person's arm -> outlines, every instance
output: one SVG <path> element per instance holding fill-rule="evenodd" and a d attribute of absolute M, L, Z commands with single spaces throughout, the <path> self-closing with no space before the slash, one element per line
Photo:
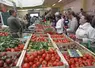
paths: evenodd
<path fill-rule="evenodd" d="M 91 43 L 95 42 L 95 29 L 91 30 L 89 30 L 88 34 L 88 38 L 84 38 L 82 39 L 84 43 L 87 43 L 89 41 L 93 42 Z"/>

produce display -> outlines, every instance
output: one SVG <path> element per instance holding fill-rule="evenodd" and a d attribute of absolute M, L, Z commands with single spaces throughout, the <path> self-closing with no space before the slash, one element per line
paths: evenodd
<path fill-rule="evenodd" d="M 48 36 L 46 34 L 42 34 L 36 35 L 38 34 L 33 34 L 31 38 L 30 42 L 28 46 L 28 49 L 26 50 L 31 51 L 35 50 L 33 51 L 38 50 L 44 49 L 47 50 L 51 47 L 52 47 L 49 39 L 48 40 Z"/>
<path fill-rule="evenodd" d="M 69 64 L 70 68 L 75 68 L 79 67 L 77 68 L 81 67 L 92 66 L 95 66 L 95 58 L 91 55 L 87 53 L 82 56 L 84 57 L 76 58 L 71 58 L 68 54 L 64 54 L 63 52 L 63 55 Z M 93 68 L 94 68 L 95 67 L 93 67 Z"/>
<path fill-rule="evenodd" d="M 46 24 L 36 24 L 36 29 L 35 29 L 37 34 L 38 33 L 40 32 L 41 34 L 41 32 L 46 34 L 47 33 L 51 34 L 55 34 L 54 28 L 50 26 L 49 26 Z"/>
<path fill-rule="evenodd" d="M 65 45 L 61 44 L 57 44 L 58 47 L 60 51 L 67 51 L 69 49 L 77 49 L 81 50 L 82 48 L 78 45 L 74 43 L 71 43 L 67 44 L 63 44 Z"/>
<path fill-rule="evenodd" d="M 44 31 L 44 33 L 54 34 L 55 32 L 53 28 L 45 28 Z"/>
<path fill-rule="evenodd" d="M 0 68 L 8 68 L 15 67 L 17 63 L 19 56 L 20 58 L 20 53 L 18 53 L 12 54 L 3 52 L 1 53 L 0 54 Z M 10 55 L 9 56 L 9 54 L 10 54 Z"/>
<path fill-rule="evenodd" d="M 64 35 L 66 34 L 57 34 L 52 26 L 50 26 L 50 23 L 45 22 L 47 23 L 41 22 L 43 23 L 37 24 L 35 26 L 35 33 L 34 33 L 31 35 L 32 37 L 28 39 L 25 45 L 25 48 L 24 46 L 20 40 L 16 39 L 9 35 L 8 30 L 4 30 L 3 32 L 0 32 L 0 53 L 1 51 L 0 56 L 0 68 L 9 68 L 16 67 L 16 65 L 21 66 L 21 68 L 65 68 L 69 66 L 69 68 L 79 68 L 84 67 L 84 68 L 88 67 L 89 68 L 88 66 L 94 66 L 91 68 L 95 68 L 95 58 L 93 53 L 88 50 L 84 47 L 83 47 L 77 43 L 73 41 L 70 39 L 71 37 L 74 41 L 76 39 L 75 35 L 72 34 L 68 36 L 70 37 L 69 39 L 68 37 Z M 51 41 L 53 40 L 54 42 Z M 21 55 L 20 53 L 21 51 Z M 48 33 L 50 34 L 47 34 Z M 17 63 L 18 62 L 20 63 Z"/>
<path fill-rule="evenodd" d="M 47 50 L 51 47 L 53 47 L 47 42 L 30 42 L 29 45 L 28 50 L 30 51 L 35 50 L 39 50 L 43 49 Z"/>
<path fill-rule="evenodd" d="M 57 43 L 67 43 L 72 42 L 70 40 L 63 35 L 53 34 L 54 35 L 50 35 L 54 42 Z"/>
<path fill-rule="evenodd" d="M 67 39 L 54 39 L 52 40 L 56 43 L 68 43 L 71 42 Z"/>
<path fill-rule="evenodd" d="M 0 32 L 7 32 L 11 31 L 7 28 L 3 29 L 0 29 Z"/>
<path fill-rule="evenodd" d="M 21 51 L 23 49 L 24 45 L 22 44 L 21 43 L 18 39 L 15 39 L 10 36 L 0 36 L 0 52 L 9 51 L 13 52 L 16 51 Z M 20 44 L 21 44 L 21 45 L 20 46 Z"/>
<path fill-rule="evenodd" d="M 38 36 L 34 34 L 33 34 L 31 38 L 31 41 L 34 42 L 47 42 L 49 40 L 45 37 L 47 37 L 47 35 L 43 35 L 42 37 L 42 34 Z"/>
<path fill-rule="evenodd" d="M 8 33 L 6 32 L 0 32 L 0 36 L 8 36 Z"/>
<path fill-rule="evenodd" d="M 63 61 L 62 63 L 60 57 L 59 56 L 55 50 L 51 49 L 47 51 L 43 49 L 35 52 L 27 53 L 25 56 L 22 66 L 22 68 L 32 68 L 30 67 L 35 68 L 37 68 L 42 67 L 40 68 L 45 67 L 49 67 L 60 66 L 64 66 L 64 65 Z"/>
<path fill-rule="evenodd" d="M 60 39 L 64 38 L 64 35 L 61 35 L 55 34 L 50 36 L 52 37 L 50 38 L 58 38 L 56 39 L 60 38 L 62 38 Z"/>

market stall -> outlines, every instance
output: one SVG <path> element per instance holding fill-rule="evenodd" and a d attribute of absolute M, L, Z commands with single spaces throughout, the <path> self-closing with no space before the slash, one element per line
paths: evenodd
<path fill-rule="evenodd" d="M 72 33 L 69 38 L 65 33 L 61 34 L 56 33 L 56 29 L 52 26 L 51 26 L 52 24 L 46 20 L 42 20 L 42 18 L 39 22 L 41 23 L 36 22 L 38 21 L 32 23 L 28 28 L 23 30 L 22 33 L 23 36 L 20 38 L 13 38 L 11 35 L 9 28 L 4 29 L 0 28 L 0 68 L 95 68 L 95 54 L 91 51 L 82 45 L 80 44 L 76 41 L 74 41 L 75 39 L 75 37 Z M 14 1 L 17 6 L 18 7 L 22 8 L 22 7 L 26 8 L 27 7 L 34 6 L 32 7 L 42 5 L 44 2 L 44 0 L 40 0 L 35 2 L 36 3 L 32 2 L 36 0 L 27 0 L 27 3 L 26 0 L 14 0 Z M 7 26 L 7 22 L 8 15 L 6 14 L 4 15 L 3 13 L 3 19 L 1 13 L 0 11 L 0 27 L 5 21 Z M 13 6 L 12 3 L 13 2 L 9 0 L 10 7 L 11 6 Z M 33 17 L 31 14 L 29 15 Z M 7 0 L 5 0 L 6 3 Z M 32 10 L 29 11 L 32 12 Z M 59 3 L 62 1 L 58 2 Z M 3 20 L 4 18 L 4 22 Z M 16 6 L 15 7 L 16 9 Z M 74 39 L 71 39 L 72 38 Z"/>

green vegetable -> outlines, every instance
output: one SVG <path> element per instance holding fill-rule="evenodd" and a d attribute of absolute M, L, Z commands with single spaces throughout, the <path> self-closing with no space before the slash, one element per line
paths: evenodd
<path fill-rule="evenodd" d="M 20 41 L 17 39 L 12 38 L 14 37 L 8 36 L 0 36 L 0 52 L 5 51 L 6 48 L 13 48 L 19 45 Z"/>
<path fill-rule="evenodd" d="M 28 50 L 29 48 L 30 50 L 30 48 L 35 50 L 39 50 L 43 49 L 48 50 L 49 49 L 48 42 L 30 42 Z"/>

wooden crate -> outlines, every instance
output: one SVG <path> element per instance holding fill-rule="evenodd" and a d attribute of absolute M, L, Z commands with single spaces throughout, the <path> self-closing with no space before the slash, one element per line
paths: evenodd
<path fill-rule="evenodd" d="M 8 56 L 15 56 L 16 54 L 20 54 L 21 52 L 0 52 L 0 55 L 1 53 L 6 53 Z M 19 63 L 20 57 L 18 58 L 18 61 L 17 63 L 16 66 L 10 68 L 19 68 L 19 66 L 17 66 L 17 64 Z M 0 68 L 2 68 L 1 66 Z M 21 55 L 20 55 L 21 56 Z"/>

